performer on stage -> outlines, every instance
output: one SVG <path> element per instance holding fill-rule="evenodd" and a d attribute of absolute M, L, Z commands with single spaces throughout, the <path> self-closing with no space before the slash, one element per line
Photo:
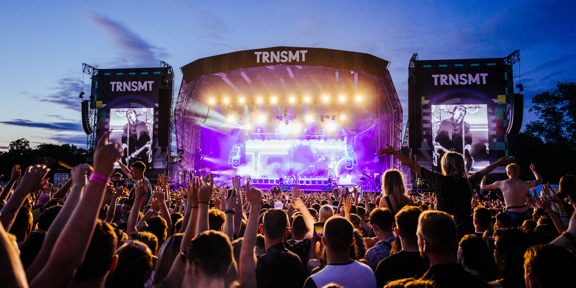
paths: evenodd
<path fill-rule="evenodd" d="M 470 152 L 472 141 L 472 135 L 470 131 L 470 124 L 464 121 L 466 113 L 466 108 L 462 105 L 458 105 L 453 109 L 451 118 L 442 121 L 439 126 L 434 141 L 434 166 L 438 166 L 438 161 L 446 151 L 455 151 L 464 155 L 466 162 L 466 169 L 469 171 L 473 163 L 473 159 Z"/>

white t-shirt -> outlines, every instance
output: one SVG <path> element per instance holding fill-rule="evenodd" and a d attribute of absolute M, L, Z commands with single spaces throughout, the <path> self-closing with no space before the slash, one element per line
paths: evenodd
<path fill-rule="evenodd" d="M 356 261 L 344 264 L 332 264 L 328 265 L 320 271 L 309 277 L 305 283 L 304 288 L 313 287 L 322 287 L 330 283 L 334 283 L 347 288 L 373 288 L 377 287 L 377 284 L 375 276 L 371 268 L 367 265 Z"/>

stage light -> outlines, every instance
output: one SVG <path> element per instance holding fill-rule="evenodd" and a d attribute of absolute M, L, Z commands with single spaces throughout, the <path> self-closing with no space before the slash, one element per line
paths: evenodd
<path fill-rule="evenodd" d="M 311 100 L 309 96 L 305 96 L 307 97 L 304 97 L 304 102 L 307 103 L 311 101 L 309 100 Z"/>
<path fill-rule="evenodd" d="M 345 120 L 345 115 L 340 115 L 340 120 Z"/>
<path fill-rule="evenodd" d="M 223 100 L 225 104 L 229 104 L 230 101 L 229 98 L 224 98 L 224 100 Z"/>
<path fill-rule="evenodd" d="M 263 99 L 261 98 L 257 98 L 257 102 L 258 104 L 262 104 L 263 103 Z"/>
<path fill-rule="evenodd" d="M 356 101 L 361 101 L 362 99 L 363 98 L 359 95 L 357 96 L 356 97 Z"/>
<path fill-rule="evenodd" d="M 289 103 L 295 103 L 295 99 L 296 101 L 295 97 L 290 97 L 289 99 Z"/>
<path fill-rule="evenodd" d="M 331 131 L 335 129 L 336 128 L 336 124 L 335 122 L 331 122 L 329 123 L 328 123 L 327 127 L 328 131 Z"/>
<path fill-rule="evenodd" d="M 265 120 L 265 115 L 261 114 L 263 115 L 259 115 L 258 118 L 259 122 L 264 122 Z"/>
<path fill-rule="evenodd" d="M 330 100 L 328 96 L 323 96 L 323 100 L 324 102 L 328 102 Z"/>
<path fill-rule="evenodd" d="M 271 103 L 276 104 L 277 102 L 277 98 L 275 97 L 271 97 L 270 100 Z"/>
<path fill-rule="evenodd" d="M 248 124 L 244 127 L 247 129 L 251 129 L 251 125 L 249 124 Z"/>
<path fill-rule="evenodd" d="M 339 99 L 340 102 L 344 102 L 345 101 L 345 97 L 344 96 L 340 96 Z"/>
<path fill-rule="evenodd" d="M 239 101 L 240 104 L 244 104 L 245 103 L 245 99 L 244 98 L 240 98 Z"/>
<path fill-rule="evenodd" d="M 312 122 L 313 121 L 313 117 L 311 115 L 307 115 L 309 116 L 306 116 L 306 120 L 309 122 Z"/>
<path fill-rule="evenodd" d="M 293 123 L 291 129 L 292 127 L 292 131 L 295 132 L 299 132 L 301 128 L 300 125 L 299 125 L 295 123 Z"/>
<path fill-rule="evenodd" d="M 228 122 L 233 122 L 235 118 L 233 115 L 229 115 L 231 116 L 228 116 Z"/>
<path fill-rule="evenodd" d="M 215 99 L 211 98 L 210 100 L 209 98 L 209 103 L 212 104 L 216 103 L 215 102 Z"/>

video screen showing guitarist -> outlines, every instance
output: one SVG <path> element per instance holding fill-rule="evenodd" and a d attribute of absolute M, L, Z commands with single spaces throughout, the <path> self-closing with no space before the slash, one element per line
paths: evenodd
<path fill-rule="evenodd" d="M 112 130 L 110 140 L 121 144 L 124 151 L 124 156 L 120 161 L 127 166 L 137 161 L 141 161 L 148 165 L 152 160 L 153 150 L 152 152 L 153 118 L 153 108 L 126 108 L 124 109 L 111 109 L 110 127 Z"/>
<path fill-rule="evenodd" d="M 435 133 L 433 133 L 434 144 L 433 165 L 434 167 L 438 167 L 441 158 L 444 153 L 450 151 L 455 151 L 463 154 L 466 162 L 467 169 L 469 171 L 473 164 L 474 160 L 472 157 L 471 150 L 473 138 L 470 128 L 470 124 L 464 121 L 467 111 L 465 106 L 461 105 L 456 105 L 452 111 L 444 111 L 449 117 L 443 119 L 441 115 L 436 125 Z"/>

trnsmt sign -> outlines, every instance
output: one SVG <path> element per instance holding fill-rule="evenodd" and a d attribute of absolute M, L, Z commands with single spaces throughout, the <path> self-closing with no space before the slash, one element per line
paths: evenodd
<path fill-rule="evenodd" d="M 280 63 L 301 62 L 305 62 L 305 57 L 308 50 L 298 50 L 294 51 L 257 51 L 253 53 L 256 55 L 256 63 Z"/>

